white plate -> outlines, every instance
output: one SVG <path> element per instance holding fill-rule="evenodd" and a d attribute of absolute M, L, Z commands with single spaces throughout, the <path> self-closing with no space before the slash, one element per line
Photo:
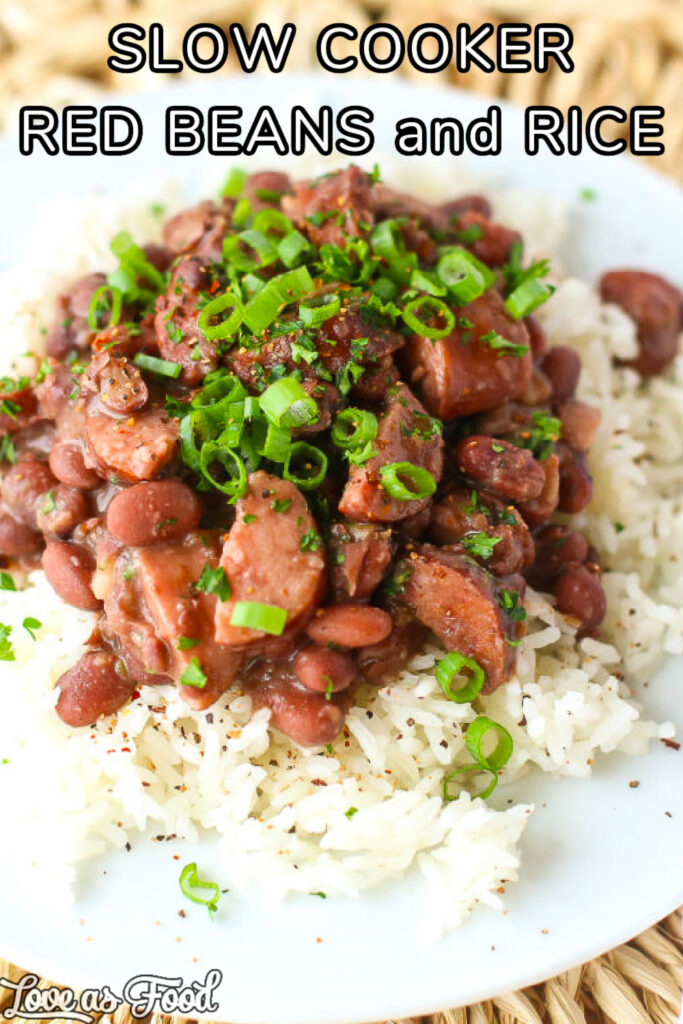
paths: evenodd
<path fill-rule="evenodd" d="M 537 809 L 524 835 L 522 877 L 507 895 L 505 916 L 480 908 L 463 927 L 428 950 L 418 945 L 414 932 L 424 888 L 416 876 L 356 900 L 295 898 L 274 912 L 264 910 L 251 896 L 230 896 L 220 917 L 211 925 L 202 911 L 180 920 L 176 851 L 186 863 L 196 852 L 178 844 L 138 844 L 131 856 L 113 855 L 89 868 L 74 909 L 62 916 L 36 905 L 0 872 L 0 955 L 74 986 L 108 985 L 120 992 L 126 979 L 143 972 L 194 980 L 215 966 L 224 972 L 216 1018 L 245 1022 L 327 1024 L 401 1017 L 472 1002 L 540 980 L 587 959 L 628 938 L 683 902 L 683 755 L 658 744 L 645 759 L 600 758 L 591 782 L 535 777 L 495 796 L 499 807 L 509 798 L 536 801 Z M 589 186 L 598 192 L 598 202 L 574 205 L 572 249 L 566 254 L 569 268 L 589 279 L 606 266 L 633 264 L 661 270 L 683 283 L 679 249 L 683 228 L 683 192 L 636 162 L 589 156 L 580 158 L 526 157 L 522 149 L 520 112 L 505 107 L 503 156 L 463 162 L 489 176 L 575 201 L 580 187 Z M 200 107 L 238 101 L 248 110 L 267 102 L 282 111 L 289 102 L 345 104 L 368 102 L 368 83 L 337 78 L 278 78 L 275 91 L 272 79 L 221 79 L 151 97 L 125 98 L 141 111 L 148 133 L 143 147 L 129 159 L 21 158 L 13 141 L 0 150 L 3 184 L 0 265 L 16 258 L 26 212 L 35 196 L 61 193 L 82 194 L 96 186 L 113 192 L 123 184 L 157 170 L 190 180 L 205 172 L 207 160 L 165 157 L 160 133 L 167 102 L 191 102 Z M 483 112 L 486 102 L 454 91 L 430 90 L 376 80 L 372 82 L 378 140 L 390 147 L 394 120 L 408 115 L 474 116 Z M 674 721 L 683 733 L 683 659 L 678 659 L 642 694 L 648 717 Z M 211 870 L 211 843 L 201 848 L 201 863 Z M 11 842 L 11 822 L 3 821 L 2 843 Z"/>

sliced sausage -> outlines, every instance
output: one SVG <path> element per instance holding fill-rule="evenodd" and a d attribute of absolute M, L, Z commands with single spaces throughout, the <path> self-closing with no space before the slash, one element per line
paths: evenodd
<path fill-rule="evenodd" d="M 506 575 L 520 570 L 534 561 L 534 542 L 526 524 L 514 506 L 502 504 L 491 495 L 479 496 L 476 491 L 458 490 L 448 495 L 434 507 L 431 535 L 437 543 L 444 545 L 464 544 L 467 550 L 467 538 L 482 533 L 496 540 L 489 557 L 482 559 L 482 564 L 490 571 L 497 575 Z"/>
<path fill-rule="evenodd" d="M 123 418 L 117 418 L 101 413 L 89 413 L 86 422 L 86 464 L 108 479 L 136 482 L 155 478 L 175 457 L 178 446 L 178 420 L 168 415 L 164 409 L 149 406 L 139 413 Z"/>
<path fill-rule="evenodd" d="M 208 269 L 198 258 L 185 257 L 177 263 L 172 273 L 166 293 L 158 298 L 156 306 L 155 326 L 157 342 L 160 353 L 164 359 L 181 364 L 182 370 L 179 380 L 187 386 L 197 385 L 210 372 L 216 369 L 218 362 L 217 343 L 208 341 L 198 324 L 200 295 L 210 290 L 212 277 Z"/>
<path fill-rule="evenodd" d="M 99 391 L 100 400 L 106 408 L 116 413 L 134 413 L 146 405 L 149 395 L 147 387 L 137 366 L 124 357 L 114 355 L 109 351 L 104 351 L 94 356 L 83 378 L 83 387 L 90 387 L 95 391 Z"/>
<path fill-rule="evenodd" d="M 219 604 L 216 610 L 216 641 L 231 647 L 254 646 L 269 636 L 260 630 L 230 625 L 236 601 L 256 602 L 283 608 L 287 613 L 287 631 L 294 631 L 300 628 L 310 616 L 321 599 L 325 584 L 326 564 L 324 548 L 315 523 L 303 497 L 294 484 L 259 471 L 249 477 L 247 493 L 236 502 L 236 518 L 225 543 L 220 562 L 232 587 L 232 598 Z"/>
<path fill-rule="evenodd" d="M 531 378 L 533 366 L 528 332 L 524 323 L 513 319 L 506 309 L 498 291 L 491 290 L 458 311 L 458 320 L 451 334 L 438 340 L 412 335 L 399 356 L 410 384 L 415 388 L 428 411 L 444 421 L 489 410 L 508 400 L 514 400 L 524 394 Z M 487 338 L 491 339 L 495 334 L 520 347 L 516 355 L 508 355 L 505 348 L 493 348 Z"/>
<path fill-rule="evenodd" d="M 363 599 L 369 597 L 381 582 L 393 558 L 394 546 L 391 530 L 373 524 L 337 523 L 332 526 L 332 584 L 333 590 L 340 600 L 347 598 Z"/>
<path fill-rule="evenodd" d="M 99 717 L 113 714 L 128 701 L 136 685 L 126 672 L 120 660 L 111 652 L 104 650 L 95 650 L 85 653 L 76 665 L 61 676 L 58 683 L 60 692 L 56 707 L 57 714 L 67 724 L 76 728 L 93 724 Z"/>
<path fill-rule="evenodd" d="M 316 247 L 327 243 L 345 246 L 347 237 L 365 235 L 375 222 L 368 174 L 353 165 L 342 171 L 307 182 L 299 182 L 294 185 L 294 194 L 283 196 L 281 204 L 283 212 L 294 221 L 299 230 L 308 236 Z M 331 214 L 335 214 L 321 220 L 315 214 Z"/>
<path fill-rule="evenodd" d="M 509 260 L 512 247 L 515 243 L 520 243 L 522 239 L 520 233 L 501 224 L 492 221 L 474 210 L 466 210 L 458 219 L 457 224 L 458 233 L 469 232 L 473 235 L 478 234 L 473 240 L 465 243 L 475 256 L 490 267 L 501 267 Z"/>
<path fill-rule="evenodd" d="M 339 511 L 350 520 L 390 523 L 408 518 L 422 511 L 432 501 L 429 496 L 412 500 L 401 500 L 390 495 L 382 483 L 381 468 L 391 463 L 408 462 L 427 470 L 437 484 L 440 480 L 443 468 L 443 442 L 439 425 L 434 423 L 405 384 L 392 389 L 384 412 L 379 421 L 377 437 L 372 445 L 379 453 L 362 466 L 352 466 L 347 484 L 339 504 Z"/>
<path fill-rule="evenodd" d="M 403 592 L 396 599 L 406 604 L 420 620 L 434 632 L 448 650 L 455 650 L 477 661 L 486 673 L 484 692 L 491 692 L 508 678 L 515 664 L 515 648 L 507 642 L 519 636 L 523 628 L 523 622 L 511 623 L 501 607 L 497 591 L 488 575 L 473 561 L 460 553 L 421 544 L 406 559 L 408 573 Z"/>
<path fill-rule="evenodd" d="M 174 256 L 191 253 L 216 262 L 222 260 L 222 243 L 228 227 L 229 206 L 221 206 L 206 200 L 173 216 L 163 225 L 163 243 Z"/>
<path fill-rule="evenodd" d="M 120 492 L 113 498 L 108 507 L 106 521 L 110 533 L 124 545 L 137 547 L 177 539 L 198 526 L 202 515 L 202 506 L 194 491 L 180 481 L 171 479 L 137 484 Z"/>

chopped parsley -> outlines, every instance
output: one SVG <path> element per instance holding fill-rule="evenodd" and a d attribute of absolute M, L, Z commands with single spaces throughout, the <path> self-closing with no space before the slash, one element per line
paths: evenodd
<path fill-rule="evenodd" d="M 503 539 L 499 537 L 493 537 L 483 531 L 477 533 L 465 535 L 462 539 L 462 545 L 468 553 L 475 557 L 487 559 L 492 557 L 494 548 Z"/>
<path fill-rule="evenodd" d="M 222 567 L 213 568 L 207 563 L 199 579 L 195 584 L 196 589 L 208 594 L 215 593 L 221 602 L 228 600 L 231 596 L 232 592 L 230 583 Z"/>
<path fill-rule="evenodd" d="M 529 345 L 523 344 L 518 344 L 510 341 L 494 330 L 480 336 L 479 340 L 489 345 L 492 350 L 497 352 L 501 355 L 506 355 L 516 358 L 520 358 L 526 354 L 529 350 Z"/>
<path fill-rule="evenodd" d="M 315 551 L 319 550 L 321 543 L 321 538 L 315 528 L 311 528 L 307 533 L 302 536 L 300 544 L 300 551 Z"/>
<path fill-rule="evenodd" d="M 518 591 L 512 591 L 504 589 L 500 592 L 499 599 L 499 604 L 506 612 L 508 616 L 512 621 L 521 622 L 526 620 L 527 616 L 526 610 L 520 602 L 520 595 Z"/>
<path fill-rule="evenodd" d="M 277 513 L 282 513 L 288 510 L 292 503 L 292 500 L 288 498 L 284 499 L 274 499 L 271 503 L 271 509 Z"/>
<path fill-rule="evenodd" d="M 34 641 L 36 640 L 35 630 L 41 628 L 42 622 L 36 618 L 27 616 L 23 619 L 22 626 L 29 634 Z"/>
<path fill-rule="evenodd" d="M 0 574 L 0 590 L 11 591 L 15 591 L 17 590 L 15 582 L 13 578 L 9 573 L 2 571 Z"/>
<path fill-rule="evenodd" d="M 179 651 L 185 651 L 194 648 L 201 642 L 200 639 L 186 636 L 179 636 L 176 646 Z"/>

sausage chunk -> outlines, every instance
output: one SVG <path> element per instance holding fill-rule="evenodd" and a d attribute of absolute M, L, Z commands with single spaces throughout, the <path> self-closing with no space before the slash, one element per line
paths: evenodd
<path fill-rule="evenodd" d="M 600 283 L 601 296 L 604 301 L 617 304 L 635 321 L 638 331 L 639 355 L 629 363 L 636 371 L 645 376 L 661 372 L 671 363 L 677 352 L 679 334 L 683 325 L 683 296 L 677 288 L 658 275 L 636 270 L 618 270 L 603 274 Z"/>
<path fill-rule="evenodd" d="M 236 601 L 258 602 L 286 609 L 288 633 L 296 631 L 304 625 L 321 599 L 325 584 L 326 564 L 323 544 L 304 498 L 294 484 L 259 471 L 250 475 L 246 494 L 236 503 L 236 519 L 225 542 L 220 562 L 232 587 L 232 598 L 217 605 L 215 621 L 217 641 L 230 647 L 251 647 L 269 637 L 263 631 L 230 625 Z"/>
<path fill-rule="evenodd" d="M 155 478 L 175 457 L 178 445 L 178 420 L 171 417 L 163 409 L 149 406 L 139 413 L 123 418 L 117 418 L 97 412 L 88 415 L 86 421 L 86 465 L 96 470 L 100 475 L 109 479 L 136 482 Z"/>
<path fill-rule="evenodd" d="M 184 674 L 196 685 L 180 684 L 181 697 L 194 709 L 203 709 L 213 703 L 233 681 L 242 661 L 242 655 L 217 643 L 214 636 L 214 619 L 221 597 L 197 587 L 206 566 L 216 569 L 219 549 L 218 539 L 214 534 L 202 535 L 191 533 L 179 543 L 158 544 L 140 549 L 135 561 L 139 578 L 138 584 L 144 605 L 160 639 L 167 645 L 169 660 L 168 672 L 178 682 Z M 195 671 L 186 672 L 191 663 Z"/>
<path fill-rule="evenodd" d="M 228 225 L 229 207 L 217 205 L 209 200 L 202 202 L 171 217 L 165 224 L 163 230 L 163 242 L 174 256 L 190 253 L 212 261 L 219 261 L 222 257 L 222 244 Z"/>
<path fill-rule="evenodd" d="M 507 262 L 513 245 L 522 241 L 521 236 L 518 232 L 503 225 L 492 221 L 474 210 L 467 210 L 457 220 L 458 233 L 471 232 L 473 240 L 466 243 L 468 247 L 477 258 L 491 267 L 501 267 Z"/>
<path fill-rule="evenodd" d="M 341 601 L 347 598 L 363 599 L 368 598 L 381 582 L 392 560 L 394 547 L 391 531 L 375 524 L 337 523 L 332 526 L 332 587 L 335 594 Z"/>
<path fill-rule="evenodd" d="M 46 336 L 46 355 L 59 359 L 65 358 L 71 351 L 87 349 L 96 332 L 89 326 L 88 315 L 92 299 L 96 291 L 106 283 L 106 275 L 99 273 L 92 273 L 76 281 L 69 290 L 59 295 L 56 302 L 55 319 Z"/>
<path fill-rule="evenodd" d="M 458 324 L 447 337 L 435 340 L 415 335 L 410 338 L 400 356 L 409 379 L 429 412 L 443 420 L 447 420 L 489 410 L 508 400 L 517 399 L 524 394 L 531 378 L 533 366 L 528 333 L 524 322 L 514 320 L 505 308 L 503 300 L 498 292 L 491 290 L 458 311 Z M 516 355 L 505 354 L 509 349 L 492 347 L 490 343 L 499 344 L 494 334 L 520 347 Z"/>
<path fill-rule="evenodd" d="M 544 467 L 536 460 L 531 452 L 506 441 L 482 435 L 476 435 L 460 441 L 456 449 L 456 457 L 459 469 L 466 475 L 479 482 L 482 486 L 516 502 L 528 501 L 539 496 L 545 483 Z"/>
<path fill-rule="evenodd" d="M 335 174 L 308 182 L 297 183 L 294 187 L 294 195 L 285 195 L 282 199 L 282 210 L 317 247 L 328 243 L 345 246 L 348 236 L 359 236 L 366 233 L 374 223 L 369 176 L 356 166 L 351 166 Z M 324 219 L 316 218 L 315 214 L 322 214 Z"/>
<path fill-rule="evenodd" d="M 430 496 L 405 501 L 392 497 L 382 484 L 381 468 L 392 463 L 408 462 L 428 470 L 438 485 L 443 469 L 443 444 L 440 427 L 430 419 L 421 405 L 406 386 L 400 385 L 392 390 L 384 412 L 379 420 L 378 433 L 373 445 L 378 453 L 363 466 L 352 466 L 347 484 L 339 504 L 339 511 L 350 520 L 390 523 L 408 518 L 424 510 L 431 500 Z"/>
<path fill-rule="evenodd" d="M 488 575 L 473 561 L 459 552 L 422 545 L 410 553 L 406 561 L 409 574 L 402 593 L 397 599 L 406 604 L 421 621 L 430 628 L 449 650 L 456 650 L 476 660 L 484 669 L 486 676 L 484 692 L 492 692 L 509 677 L 515 665 L 515 649 L 507 642 L 518 637 L 523 623 L 512 623 L 501 606 L 498 591 Z"/>
<path fill-rule="evenodd" d="M 461 544 L 475 556 L 476 548 L 472 546 L 472 539 L 484 534 L 496 541 L 489 556 L 481 558 L 484 566 L 496 575 L 505 575 L 519 571 L 534 561 L 534 542 L 527 526 L 513 505 L 504 505 L 491 495 L 479 496 L 476 491 L 459 490 L 449 494 L 434 507 L 431 535 L 437 543 L 445 545 Z M 469 537 L 471 549 L 467 547 Z"/>
<path fill-rule="evenodd" d="M 211 275 L 200 259 L 187 257 L 180 260 L 173 270 L 166 293 L 157 299 L 155 326 L 158 347 L 162 358 L 183 365 L 179 380 L 187 386 L 197 385 L 210 372 L 216 369 L 218 362 L 217 343 L 208 341 L 198 325 L 198 305 L 201 293 L 208 291 L 211 283 Z"/>

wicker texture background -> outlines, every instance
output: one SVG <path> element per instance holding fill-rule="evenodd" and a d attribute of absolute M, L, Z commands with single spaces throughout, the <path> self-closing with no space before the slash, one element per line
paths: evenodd
<path fill-rule="evenodd" d="M 576 102 L 587 110 L 607 102 L 627 108 L 637 103 L 656 103 L 667 108 L 664 139 L 667 153 L 656 160 L 656 166 L 683 181 L 683 0 L 552 0 L 430 0 L 422 4 L 407 0 L 197 0 L 0 0 L 0 126 L 11 124 L 20 104 L 77 102 L 104 90 L 154 89 L 167 85 L 170 77 L 142 71 L 133 75 L 115 75 L 106 68 L 108 28 L 127 19 L 145 25 L 157 20 L 164 25 L 168 55 L 178 56 L 183 32 L 195 22 L 210 21 L 226 27 L 236 20 L 247 26 L 266 20 L 275 28 L 290 20 L 297 25 L 297 37 L 288 64 L 289 70 L 315 68 L 315 40 L 319 28 L 336 20 L 351 23 L 361 29 L 374 20 L 389 21 L 407 31 L 427 19 L 451 28 L 462 21 L 475 25 L 485 22 L 554 20 L 572 25 L 576 71 L 569 76 L 552 69 L 546 74 L 503 75 L 473 72 L 461 77 L 455 71 L 426 77 L 406 69 L 406 73 L 427 86 L 445 81 L 491 96 L 503 96 L 523 104 L 548 103 L 564 108 Z M 448 1010 L 428 1020 L 428 1024 L 677 1024 L 683 986 L 683 925 L 679 912 L 626 945 L 536 987 L 468 1008 Z M 130 1014 L 122 1010 L 113 1017 L 101 1017 L 102 1024 L 131 1024 Z M 23 971 L 0 960 L 0 976 L 16 979 Z M 10 991 L 0 989 L 0 1015 L 10 999 Z M 165 1024 L 170 1018 L 155 1016 L 152 1024 Z M 224 73 L 236 73 L 230 60 Z"/>

